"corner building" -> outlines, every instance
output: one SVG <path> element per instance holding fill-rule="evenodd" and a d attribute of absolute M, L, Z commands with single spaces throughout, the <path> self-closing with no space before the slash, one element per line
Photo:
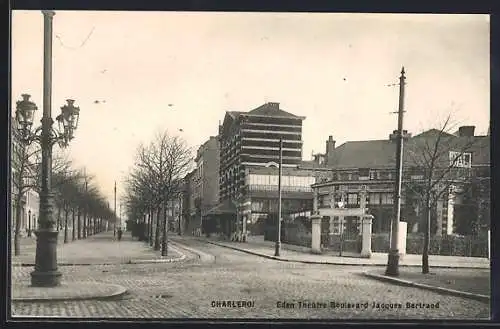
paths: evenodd
<path fill-rule="evenodd" d="M 279 140 L 282 139 L 282 204 L 283 218 L 296 215 L 312 209 L 313 194 L 310 186 L 315 183 L 315 179 L 310 175 L 310 171 L 298 169 L 302 161 L 302 124 L 305 117 L 292 114 L 281 109 L 279 103 L 270 102 L 262 105 L 255 109 L 248 112 L 227 111 L 223 122 L 219 127 L 220 166 L 219 171 L 219 205 L 207 213 L 215 218 L 219 218 L 218 223 L 220 230 L 228 235 L 232 235 L 236 232 L 246 231 L 256 234 L 263 234 L 263 229 L 272 214 L 277 215 L 278 203 L 278 185 L 279 169 L 271 163 L 279 163 Z"/>

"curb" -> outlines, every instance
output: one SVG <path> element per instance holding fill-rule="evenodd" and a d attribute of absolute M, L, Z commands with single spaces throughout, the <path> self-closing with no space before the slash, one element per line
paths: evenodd
<path fill-rule="evenodd" d="M 53 298 L 47 297 L 42 298 L 40 297 L 36 297 L 32 298 L 28 297 L 11 297 L 12 302 L 47 302 L 70 301 L 95 300 L 107 300 L 115 298 L 122 296 L 127 293 L 127 289 L 122 286 L 114 284 L 106 284 L 106 285 L 114 287 L 116 291 L 113 292 L 113 293 L 101 296 L 71 296 L 57 297 Z"/>
<path fill-rule="evenodd" d="M 57 266 L 63 266 L 61 267 L 70 266 L 100 266 L 123 265 L 137 264 L 160 263 L 165 263 L 178 262 L 183 260 L 186 258 L 186 254 L 176 258 L 143 259 L 145 260 L 137 259 L 139 260 L 130 260 L 121 262 L 109 263 L 58 263 Z M 14 267 L 33 267 L 36 265 L 33 263 L 12 263 L 11 265 Z"/>
<path fill-rule="evenodd" d="M 204 261 L 208 261 L 212 262 L 213 261 L 215 262 L 216 257 L 207 253 L 202 252 L 184 245 L 183 244 L 176 241 L 174 242 L 173 242 L 176 246 L 176 247 L 184 249 L 190 252 L 195 254 L 199 257 L 202 262 Z"/>
<path fill-rule="evenodd" d="M 57 266 L 90 266 L 94 265 L 98 266 L 115 265 L 119 265 L 142 264 L 165 263 L 179 262 L 184 260 L 187 256 L 179 250 L 176 251 L 182 255 L 180 257 L 172 258 L 145 259 L 138 259 L 134 260 L 130 259 L 126 261 L 110 263 L 58 263 Z M 33 267 L 36 265 L 33 263 L 11 262 L 11 267 Z"/>
<path fill-rule="evenodd" d="M 483 295 L 460 291 L 446 288 L 433 286 L 425 284 L 418 283 L 406 280 L 390 277 L 383 275 L 376 274 L 365 272 L 358 274 L 369 278 L 385 282 L 387 282 L 399 285 L 413 287 L 436 292 L 444 294 L 466 298 L 489 303 L 491 299 L 490 296 Z"/>
<path fill-rule="evenodd" d="M 145 259 L 140 259 L 111 263 L 60 263 L 56 266 L 101 266 L 122 265 L 139 264 L 166 263 L 179 262 L 184 260 L 187 256 L 183 253 L 180 257 L 172 258 Z M 33 267 L 36 265 L 33 263 L 12 263 L 11 266 L 16 267 Z"/>
<path fill-rule="evenodd" d="M 379 267 L 386 266 L 386 264 L 363 263 L 359 264 L 347 263 L 339 262 L 319 261 L 297 260 L 293 260 L 280 257 L 267 255 L 252 251 L 223 244 L 216 242 L 205 240 L 199 240 L 204 241 L 211 244 L 246 253 L 270 259 L 287 262 L 303 263 L 308 264 L 332 265 L 355 266 L 362 266 Z M 461 269 L 488 269 L 483 267 L 460 266 L 438 265 L 434 265 L 433 268 L 438 268 Z M 417 264 L 400 264 L 399 267 L 421 267 L 421 265 Z"/>
<path fill-rule="evenodd" d="M 187 257 L 184 253 L 182 256 L 175 258 L 160 259 L 140 260 L 131 260 L 130 262 L 124 263 L 127 264 L 140 264 L 159 263 L 168 263 L 179 262 L 183 260 Z"/>

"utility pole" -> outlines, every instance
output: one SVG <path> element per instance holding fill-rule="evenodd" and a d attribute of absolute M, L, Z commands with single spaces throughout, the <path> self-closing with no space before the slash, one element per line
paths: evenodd
<path fill-rule="evenodd" d="M 398 120 L 397 142 L 396 155 L 396 179 L 394 205 L 394 214 L 392 218 L 390 248 L 388 255 L 388 261 L 385 275 L 390 276 L 399 276 L 399 252 L 398 248 L 399 234 L 399 226 L 401 214 L 401 195 L 402 181 L 403 159 L 403 120 L 404 108 L 405 76 L 404 66 L 402 69 L 399 84 L 399 97 Z"/>
<path fill-rule="evenodd" d="M 115 217 L 114 221 L 114 236 L 116 236 L 116 222 L 117 218 L 116 217 L 117 217 L 116 210 L 116 182 L 115 180 L 114 189 L 114 213 Z"/>
<path fill-rule="evenodd" d="M 86 173 L 85 174 L 85 187 L 84 185 L 85 191 L 85 198 L 86 202 L 84 207 L 83 222 L 83 236 L 84 240 L 87 236 L 88 234 L 87 212 L 88 212 L 88 185 Z"/>
<path fill-rule="evenodd" d="M 281 234 L 282 200 L 282 188 L 281 184 L 282 176 L 282 140 L 280 137 L 279 144 L 279 165 L 278 188 L 278 213 L 277 234 L 275 248 L 275 256 L 280 256 L 281 240 Z"/>

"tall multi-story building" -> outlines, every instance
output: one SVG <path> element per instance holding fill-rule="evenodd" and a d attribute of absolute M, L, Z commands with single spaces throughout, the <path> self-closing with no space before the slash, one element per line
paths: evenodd
<path fill-rule="evenodd" d="M 463 126 L 454 134 L 447 134 L 435 129 L 431 129 L 413 137 L 404 130 L 403 192 L 402 190 L 402 220 L 407 221 L 409 232 L 416 232 L 421 230 L 422 209 L 418 205 L 415 194 L 411 193 L 411 186 L 422 181 L 429 165 L 433 149 L 437 144 L 435 162 L 435 178 L 439 178 L 441 173 L 448 170 L 447 180 L 441 180 L 442 185 L 450 187 L 435 204 L 432 211 L 433 225 L 432 233 L 438 235 L 454 234 L 457 224 L 454 219 L 461 215 L 464 196 L 461 192 L 472 180 L 476 186 L 482 187 L 481 207 L 486 207 L 489 202 L 489 196 L 484 184 L 476 184 L 477 182 L 488 181 L 490 162 L 489 136 L 474 136 L 474 126 Z M 393 215 L 393 199 L 396 174 L 395 169 L 396 131 L 385 140 L 349 141 L 336 148 L 331 135 L 327 143 L 326 153 L 321 157 L 325 159 L 328 174 L 313 186 L 316 192 L 319 207 L 335 207 L 340 202 L 348 208 L 359 207 L 361 190 L 366 197 L 370 213 L 374 215 L 373 232 L 389 232 L 391 219 Z M 485 218 L 482 222 L 490 220 Z M 469 181 L 469 177 L 475 178 Z"/>
<path fill-rule="evenodd" d="M 248 231 L 260 231 L 254 233 L 262 233 L 255 224 L 259 221 L 264 222 L 268 219 L 270 214 L 277 213 L 278 197 L 278 180 L 279 172 L 276 166 L 279 160 L 279 143 L 282 139 L 282 184 L 283 216 L 292 215 L 312 209 L 312 191 L 310 186 L 314 183 L 314 179 L 307 170 L 302 170 L 298 168 L 302 161 L 302 125 L 305 117 L 292 114 L 281 109 L 279 103 L 270 102 L 262 105 L 248 112 L 232 111 L 226 112 L 223 123 L 219 125 L 219 139 L 220 151 L 219 188 L 220 204 L 208 214 L 236 213 L 228 220 L 232 221 L 227 227 L 226 232 L 231 233 L 242 230 L 244 222 Z"/>

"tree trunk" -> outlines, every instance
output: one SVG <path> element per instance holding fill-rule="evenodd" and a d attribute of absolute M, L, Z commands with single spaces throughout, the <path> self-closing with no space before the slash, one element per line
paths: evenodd
<path fill-rule="evenodd" d="M 162 244 L 162 256 L 167 256 L 168 254 L 168 242 L 167 238 L 168 230 L 168 218 L 167 214 L 168 210 L 168 202 L 166 207 L 165 205 L 164 207 L 163 216 L 163 225 Z"/>
<path fill-rule="evenodd" d="M 153 209 L 150 209 L 149 212 L 149 225 L 150 223 L 149 230 L 149 245 L 152 246 L 153 246 L 153 229 L 154 217 Z"/>
<path fill-rule="evenodd" d="M 89 234 L 91 237 L 94 233 L 93 225 L 94 223 L 94 219 L 92 215 L 89 219 Z"/>
<path fill-rule="evenodd" d="M 146 213 L 143 213 L 142 216 L 143 227 L 142 228 L 142 235 L 143 241 L 149 242 L 148 241 L 148 231 L 149 233 L 147 217 Z"/>
<path fill-rule="evenodd" d="M 83 219 L 82 227 L 83 225 L 82 232 L 82 238 L 85 239 L 86 237 L 86 212 L 84 209 L 83 214 L 83 218 L 82 221 Z"/>
<path fill-rule="evenodd" d="M 90 225 L 91 221 L 91 218 L 87 213 L 86 218 L 86 237 L 92 236 L 91 235 L 90 229 L 91 223 Z"/>
<path fill-rule="evenodd" d="M 76 215 L 74 207 L 72 210 L 72 240 L 73 242 L 76 238 L 76 228 L 75 230 L 76 224 L 75 226 L 76 222 Z"/>
<path fill-rule="evenodd" d="M 16 207 L 15 221 L 14 242 L 14 252 L 16 256 L 20 255 L 20 233 L 21 225 L 22 205 L 21 200 L 23 195 L 19 196 L 19 194 L 16 198 L 15 205 L 16 203 L 15 209 Z"/>
<path fill-rule="evenodd" d="M 422 274 L 429 274 L 429 257 L 430 237 L 430 233 L 431 211 L 431 206 L 430 197 L 428 194 L 426 197 L 426 202 L 424 216 L 425 216 L 424 221 L 424 243 L 422 255 Z"/>
<path fill-rule="evenodd" d="M 178 223 L 178 234 L 179 236 L 182 235 L 182 217 L 181 204 L 181 200 L 179 200 L 179 207 L 178 212 L 179 210 Z"/>
<path fill-rule="evenodd" d="M 69 212 L 67 208 L 65 206 L 64 212 L 65 212 L 64 229 L 64 243 L 67 243 L 68 241 L 68 212 Z"/>
<path fill-rule="evenodd" d="M 82 238 L 81 233 L 82 233 L 81 230 L 81 209 L 82 208 L 78 207 L 78 211 L 77 224 L 78 233 L 77 238 L 80 240 Z"/>
<path fill-rule="evenodd" d="M 160 226 L 161 222 L 160 220 L 160 216 L 162 212 L 161 210 L 161 206 L 157 209 L 156 220 L 155 236 L 154 243 L 154 250 L 160 250 Z"/>
<path fill-rule="evenodd" d="M 57 229 L 57 231 L 60 231 L 62 227 L 61 218 L 62 207 L 58 206 L 57 221 L 56 225 Z"/>

